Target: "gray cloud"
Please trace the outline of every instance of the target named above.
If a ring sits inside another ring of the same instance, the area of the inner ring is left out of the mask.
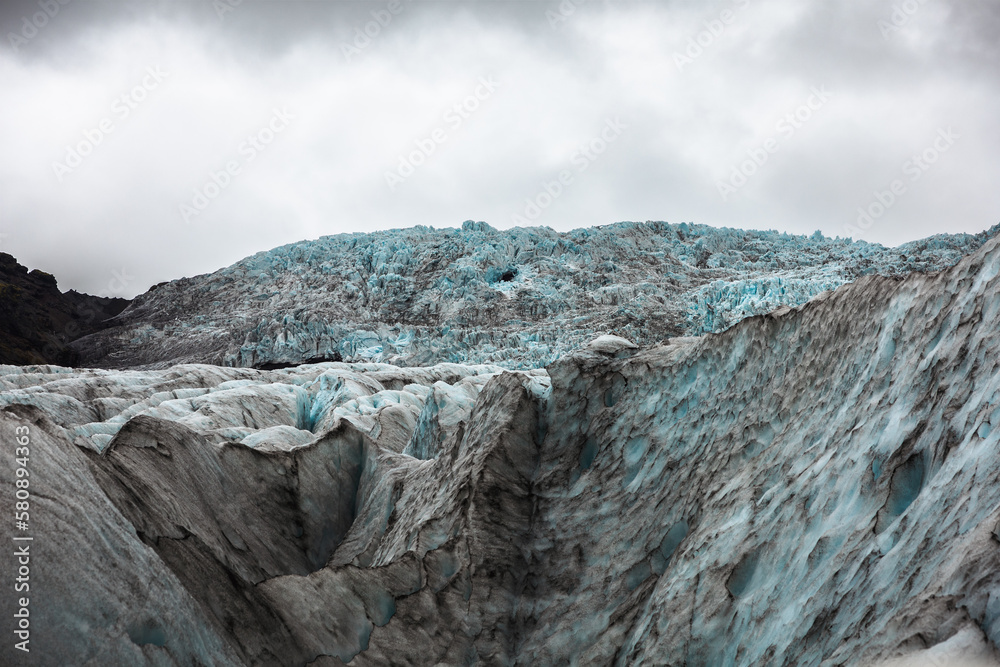
[[[505,228],[520,218],[561,230],[634,218],[847,235],[863,209],[898,179],[906,191],[862,234],[867,240],[896,244],[938,232],[979,231],[997,222],[1000,89],[997,67],[1000,8],[986,1],[908,0],[909,13],[892,14],[904,1],[842,0],[811,6],[789,0],[728,0],[713,2],[406,2],[389,15],[390,2],[257,2],[246,0],[220,15],[218,2],[35,1],[0,4],[0,84],[9,92],[0,113],[0,137],[7,159],[0,166],[0,249],[60,277],[62,288],[132,295],[162,280],[209,271],[275,245],[326,234],[423,224],[452,227],[471,217]],[[67,172],[68,150],[88,149],[103,121],[110,130]],[[905,166],[927,151],[935,160],[914,179]],[[938,131],[949,128],[959,137],[944,152],[933,150]],[[46,8],[59,8],[28,38],[21,30]],[[831,97],[808,109],[813,89],[825,86]],[[614,119],[625,128],[609,142],[600,135]],[[561,171],[568,171],[572,181],[550,195]],[[292,118],[272,126],[275,110]]]

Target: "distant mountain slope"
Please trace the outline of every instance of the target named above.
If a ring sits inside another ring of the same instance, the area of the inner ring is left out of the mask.
[[[37,270],[29,271],[8,254],[0,252],[0,364],[49,364],[74,365],[78,362],[78,352],[67,346],[69,342],[106,326],[105,321],[121,312],[130,302],[124,299],[98,297],[71,291],[62,294],[53,275]]]
[[[803,303],[818,294],[870,273],[894,276],[946,268],[980,247],[998,228],[976,235],[943,235],[891,249],[865,242],[709,227],[704,225],[630,222],[560,233],[547,228],[517,228],[499,231],[484,223],[468,221],[459,229],[415,228],[363,234],[345,234],[287,245],[249,257],[215,273],[163,284],[136,298],[113,327],[75,342],[84,364],[107,367],[164,367],[181,361],[264,367],[319,359],[370,360],[410,366],[442,362],[497,363],[513,369],[545,366],[600,333],[616,333],[647,346],[675,337],[722,331],[745,317]]]

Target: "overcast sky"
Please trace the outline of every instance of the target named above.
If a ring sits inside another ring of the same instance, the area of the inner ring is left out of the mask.
[[[985,0],[726,0],[703,2],[508,1],[238,2],[96,2],[92,0],[4,1],[0,6],[0,147],[0,250],[58,276],[61,288],[132,297],[157,282],[207,272],[273,246],[334,233],[427,225],[451,228],[470,218],[501,228],[533,223],[563,230],[627,220],[657,220],[847,236],[893,245],[941,232],[978,232],[1000,221],[1000,4]]]

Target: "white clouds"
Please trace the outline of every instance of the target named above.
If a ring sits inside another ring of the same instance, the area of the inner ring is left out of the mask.
[[[876,24],[880,10],[846,0],[820,10],[782,0],[711,4],[587,3],[553,30],[545,17],[545,3],[496,5],[407,6],[347,63],[340,48],[375,5],[339,5],[307,20],[318,5],[241,4],[223,20],[168,10],[103,21],[67,6],[31,54],[0,53],[0,85],[11,92],[0,111],[0,138],[7,159],[0,166],[0,228],[7,251],[62,278],[62,286],[100,291],[111,268],[135,275],[134,291],[164,279],[213,269],[274,245],[323,234],[420,224],[450,226],[472,217],[502,227],[609,117],[620,117],[630,129],[536,220],[559,229],[631,219],[659,219],[840,234],[849,217],[938,126],[954,126],[970,138],[948,154],[948,161],[874,227],[870,239],[894,244],[937,231],[977,231],[996,222],[999,194],[984,185],[998,178],[997,77],[962,60],[946,38],[961,26],[933,23],[945,9],[924,7],[895,39],[884,40]],[[775,121],[800,105],[812,86],[827,85],[835,97],[727,202],[721,202],[715,185],[738,157],[774,133]],[[210,175],[230,162],[247,135],[263,128],[275,108],[287,108],[296,119],[187,226],[176,211]],[[114,100],[137,85],[150,65],[171,73],[61,184],[50,165],[107,114]],[[401,186],[390,192],[383,174],[440,124],[444,113],[472,93],[481,77],[494,77],[500,85]],[[729,8],[736,16],[690,66],[678,72],[673,55]]]

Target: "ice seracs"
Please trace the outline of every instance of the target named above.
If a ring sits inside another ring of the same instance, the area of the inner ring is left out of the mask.
[[[998,228],[975,235],[942,235],[892,248],[853,240],[658,222],[624,223],[560,233],[543,227],[497,230],[485,223],[468,221],[459,229],[417,228],[324,237],[264,251],[214,273],[166,283],[138,297],[114,322],[115,326],[72,343],[86,366],[163,368],[183,362],[265,368],[322,360],[425,366],[445,362],[469,364],[486,363],[513,369],[542,368],[600,335],[614,333],[643,346],[661,344],[671,338],[721,332],[748,317],[802,304],[817,295],[869,274],[901,276],[913,271],[937,271],[979,248]]]
[[[494,365],[437,364],[427,367],[331,362],[271,370],[191,364],[159,370],[76,370],[53,367],[0,367],[0,433],[27,426],[31,432],[38,587],[32,610],[39,645],[62,663],[157,665],[613,664],[868,666],[896,660],[997,664],[1000,593],[1000,338],[1000,240],[994,240],[947,271],[897,278],[869,276],[793,307],[750,317],[715,335],[667,339],[663,345],[638,346],[619,336],[592,337],[542,370],[513,371]]]

